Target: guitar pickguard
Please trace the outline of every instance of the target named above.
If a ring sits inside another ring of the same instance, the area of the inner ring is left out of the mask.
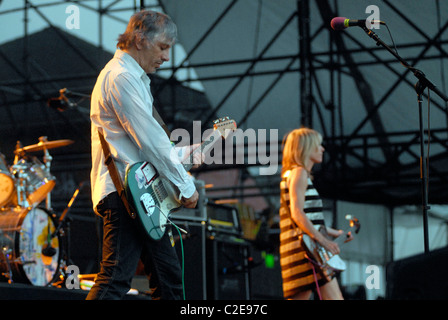
[[[152,196],[148,193],[143,193],[140,198],[140,201],[142,205],[146,212],[146,215],[149,217],[153,214],[156,208],[156,205],[154,200]]]

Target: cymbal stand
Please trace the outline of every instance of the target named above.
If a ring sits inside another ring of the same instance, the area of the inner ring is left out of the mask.
[[[17,206],[29,207],[28,202],[26,198],[26,175],[23,171],[27,168],[20,165],[19,161],[24,155],[23,151],[19,153],[19,150],[22,150],[22,145],[20,141],[17,141],[16,146],[14,162],[11,167],[12,173],[16,178],[18,183],[16,183],[17,202]]]
[[[52,239],[60,233],[65,239],[65,248],[62,256],[65,256],[65,263],[72,264],[70,257],[70,223],[65,221],[68,215],[70,209],[84,185],[84,181],[79,184],[79,186],[75,191],[67,206],[61,215],[58,222],[59,222],[55,230],[51,235],[50,239],[48,241],[50,244]],[[61,272],[67,266],[61,265]],[[65,223],[65,230],[62,229],[62,227]]]
[[[28,207],[29,205],[26,195],[26,180],[27,176],[25,172],[26,167],[25,167],[19,164],[21,163],[17,163],[12,166],[12,171],[13,175],[17,178],[18,183],[16,184],[17,200],[17,205],[20,206],[24,207]]]
[[[43,159],[45,167],[46,172],[49,174],[50,172],[51,165],[53,158],[50,154],[48,150],[45,146],[45,143],[48,142],[46,135],[41,137],[39,137],[39,141],[43,143],[44,145],[43,149],[44,153]],[[51,192],[48,192],[47,196],[46,197],[46,209],[51,210]]]

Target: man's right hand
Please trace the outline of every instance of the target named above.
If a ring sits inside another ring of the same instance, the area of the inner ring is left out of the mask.
[[[198,190],[196,190],[193,195],[189,198],[182,197],[181,202],[184,207],[189,208],[195,208],[199,199],[199,195],[197,191]]]

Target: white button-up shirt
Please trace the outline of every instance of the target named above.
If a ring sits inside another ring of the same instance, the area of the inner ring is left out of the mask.
[[[98,134],[98,129],[102,133],[110,148],[112,156],[115,160],[120,176],[124,182],[126,167],[137,162],[148,161],[155,167],[159,174],[170,180],[179,190],[182,196],[188,198],[192,196],[196,189],[192,177],[186,172],[181,163],[176,163],[170,160],[172,145],[164,130],[153,116],[153,99],[150,89],[150,79],[136,61],[128,54],[118,49],[113,57],[101,72],[94,87],[91,98],[91,126],[92,160],[91,180],[92,200],[94,209],[100,200],[116,189],[110,176],[105,161],[104,154]]]

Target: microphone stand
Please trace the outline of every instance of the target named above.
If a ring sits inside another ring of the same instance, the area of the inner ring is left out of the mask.
[[[68,213],[71,207],[78,195],[80,191],[83,187],[85,182],[83,181],[82,181],[77,188],[67,206],[61,215],[59,219],[59,223],[56,228],[54,232],[51,234],[49,242],[50,244],[52,239],[58,235],[66,219]],[[64,252],[66,263],[67,263],[71,264],[70,251],[70,228],[69,223],[66,223],[66,231],[64,232],[65,240],[65,252]]]
[[[69,211],[73,203],[77,197],[85,182],[83,180],[79,185],[77,189],[75,191],[72,197],[67,206],[61,215],[61,216],[59,219],[59,223],[57,227],[51,236],[53,238],[57,235],[62,226]]]
[[[428,159],[425,158],[424,153],[424,141],[422,105],[422,95],[425,89],[428,88],[434,92],[447,103],[448,101],[448,97],[443,93],[429,80],[428,80],[423,72],[411,66],[386,44],[370,29],[365,26],[361,26],[361,27],[369,37],[376,41],[377,46],[382,46],[389,52],[405,67],[411,71],[418,80],[415,86],[416,93],[417,93],[419,111],[420,143],[420,174],[422,190],[422,204],[423,216],[424,238],[424,247],[425,253],[429,253],[428,220],[428,211],[430,207],[428,204],[428,196],[427,185],[428,181],[427,174],[427,167],[426,167]]]

